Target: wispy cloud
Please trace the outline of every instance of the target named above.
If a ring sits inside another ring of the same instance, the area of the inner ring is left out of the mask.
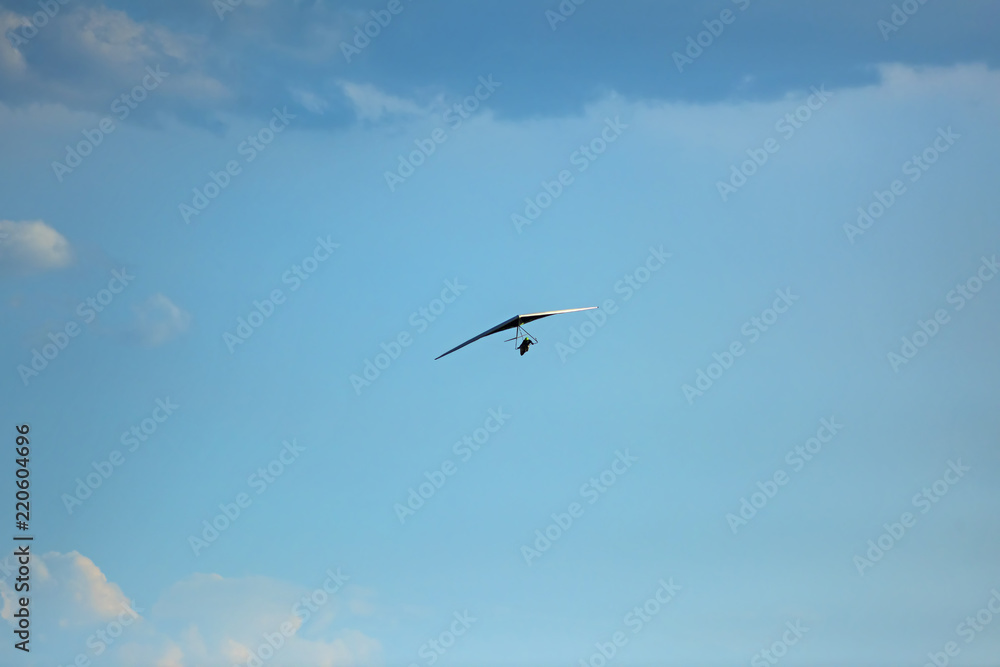
[[[359,119],[364,120],[378,120],[384,116],[395,115],[419,115],[426,111],[412,101],[390,95],[369,84],[359,84],[343,81],[340,84],[345,94],[352,104]]]
[[[291,89],[290,92],[297,103],[301,104],[307,110],[315,114],[322,115],[329,108],[329,104],[324,98],[313,92],[299,89]]]
[[[146,346],[157,346],[165,343],[175,338],[187,330],[191,321],[191,315],[171,301],[168,297],[161,293],[156,293],[140,304],[133,306],[135,320],[129,332],[129,336],[133,341]]]

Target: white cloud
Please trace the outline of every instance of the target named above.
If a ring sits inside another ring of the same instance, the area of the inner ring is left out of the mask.
[[[91,560],[76,552],[65,554],[51,552],[32,559],[32,568],[44,567],[49,577],[33,581],[31,604],[37,608],[53,611],[33,618],[34,637],[45,638],[31,649],[39,664],[69,664],[82,654],[96,663],[100,633],[115,640],[105,643],[98,659],[106,667],[143,664],[164,667],[243,664],[265,644],[265,634],[274,637],[284,623],[294,628],[266,662],[267,667],[290,667],[294,665],[367,665],[379,659],[382,650],[378,641],[344,625],[344,616],[351,606],[353,592],[349,586],[331,594],[320,608],[338,618],[337,628],[318,627],[317,614],[298,607],[306,617],[296,614],[296,602],[316,591],[265,577],[226,578],[216,574],[193,574],[170,586],[152,606],[133,606],[118,586],[110,581]],[[13,626],[14,593],[7,581],[0,581],[4,605],[1,616]],[[323,583],[326,573],[317,573],[317,586]],[[119,626],[121,617],[131,622]],[[135,609],[132,617],[125,609]]]
[[[0,220],[0,268],[12,272],[34,272],[62,268],[72,263],[73,255],[69,242],[57,231],[40,220],[18,222],[7,220]]]
[[[184,655],[180,648],[175,645],[171,645],[166,652],[156,663],[156,667],[184,667]]]
[[[103,68],[124,71],[140,71],[146,64],[167,58],[182,64],[189,64],[194,62],[198,39],[174,33],[153,23],[137,22],[124,12],[101,6],[75,8],[66,14],[66,19],[61,36],[73,40],[72,47],[79,56],[100,64]]]
[[[14,47],[9,39],[3,38],[0,42],[0,71],[5,71],[13,75],[20,75],[26,69],[26,62],[20,51]],[[0,9],[0,35],[6,36],[9,31],[19,28],[25,24],[24,18],[12,12]]]
[[[879,65],[880,82],[879,86],[887,98],[894,99],[919,98],[936,98],[940,96],[960,96],[964,98],[972,97],[978,101],[987,100],[994,104],[1000,101],[1000,72],[990,69],[984,64],[963,64],[945,67],[913,67],[897,63]]]
[[[363,120],[376,120],[386,115],[420,115],[427,112],[412,101],[386,94],[370,84],[358,84],[342,81],[340,85],[346,95],[353,105],[359,118]]]
[[[729,165],[737,157],[746,160],[745,149],[758,147],[769,136],[781,139],[782,146],[802,143],[807,138],[818,142],[830,140],[824,147],[837,152],[851,149],[859,128],[866,128],[888,117],[914,120],[931,108],[952,110],[964,107],[962,114],[953,116],[956,129],[972,120],[978,109],[991,109],[1000,104],[1000,71],[978,64],[965,64],[946,67],[913,67],[892,63],[873,66],[878,82],[855,87],[824,87],[831,97],[788,141],[775,127],[776,123],[803,104],[812,93],[811,87],[792,90],[782,97],[757,101],[725,102],[697,104],[687,102],[639,101],[618,108],[603,101],[588,108],[588,117],[595,118],[601,113],[628,112],[633,124],[631,132],[644,135],[649,141],[663,140],[698,151],[699,160],[705,150],[726,154]],[[565,120],[543,119],[553,127]],[[823,87],[824,82],[816,80],[815,88]]]
[[[154,96],[164,102],[171,101],[197,105],[231,103],[236,97],[233,91],[207,72],[208,53],[214,48],[205,37],[175,32],[151,22],[136,21],[125,12],[101,6],[92,7],[73,5],[61,9],[39,32],[28,47],[12,45],[7,39],[0,39],[0,97],[23,103],[23,92],[36,103],[57,103],[72,109],[106,114],[110,101],[131,90],[146,77],[146,67],[155,67],[167,75]],[[28,16],[0,10],[0,35],[11,28],[29,22]]]
[[[82,628],[95,624],[106,623],[131,607],[131,603],[116,584],[109,582],[106,577],[90,559],[75,551],[64,554],[54,552],[32,557],[32,567],[35,575],[32,587],[32,603],[38,605],[36,598],[58,603],[50,607],[60,629]],[[1,616],[11,622],[16,596],[9,583],[3,580],[0,584],[4,605]]]
[[[145,302],[133,307],[135,322],[130,332],[133,339],[144,345],[151,346],[158,346],[171,340],[187,330],[191,320],[191,315],[176,305],[165,295],[158,293],[148,298]]]

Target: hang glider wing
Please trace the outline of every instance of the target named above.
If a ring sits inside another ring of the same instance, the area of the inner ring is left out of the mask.
[[[467,341],[461,344],[436,358],[435,360],[439,359],[465,346],[482,338],[499,332],[518,327],[526,323],[552,315],[595,309],[598,307],[587,307],[583,308],[549,311],[522,315],[517,315]]]

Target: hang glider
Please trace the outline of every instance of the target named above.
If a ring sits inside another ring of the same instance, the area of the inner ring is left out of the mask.
[[[553,315],[596,309],[596,307],[591,307],[561,310],[549,311],[529,314],[517,315],[498,325],[461,344],[436,358],[435,361],[469,344],[487,336],[510,329],[516,329],[516,337],[504,342],[516,341],[516,348],[520,349],[522,357],[527,350],[529,345],[537,343],[535,338],[523,330],[522,326],[535,320]],[[521,341],[522,335],[525,340]]]

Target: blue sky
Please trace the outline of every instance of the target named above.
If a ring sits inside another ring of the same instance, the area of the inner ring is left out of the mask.
[[[595,665],[926,665],[938,653],[957,665],[985,664],[1000,652],[1000,611],[997,378],[1000,367],[996,165],[1000,90],[995,3],[783,2],[583,3],[558,22],[559,3],[284,2],[246,0],[222,13],[209,0],[46,4],[4,1],[0,12],[0,288],[3,412],[12,448],[15,423],[31,425],[32,652],[1,644],[4,665]],[[541,342],[522,358],[498,334],[434,362],[434,357],[514,314],[595,305],[601,310],[557,316],[527,326]],[[0,562],[1,616],[12,626],[17,605],[11,556]],[[381,18],[378,34],[348,57],[356,29]],[[1,465],[13,495],[14,462]]]

